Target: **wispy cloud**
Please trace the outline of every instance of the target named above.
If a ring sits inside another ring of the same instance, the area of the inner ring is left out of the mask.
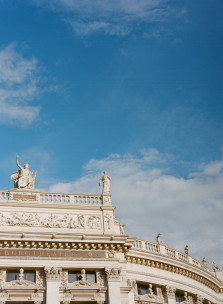
[[[31,104],[31,101],[40,93],[39,82],[38,61],[34,58],[25,59],[17,50],[15,44],[11,44],[4,48],[0,49],[0,119],[0,123],[11,124],[18,123],[23,126],[31,124],[39,116],[40,110],[40,106]]]
[[[138,28],[139,24],[148,23],[158,23],[167,21],[170,18],[175,18],[180,15],[174,11],[170,6],[168,0],[121,0],[113,0],[115,1],[106,0],[102,1],[98,0],[93,1],[89,0],[50,0],[46,1],[40,0],[35,0],[35,4],[47,6],[52,10],[63,14],[63,18],[71,25],[76,35],[88,35],[94,33],[101,33],[110,35],[125,36]]]
[[[112,179],[112,196],[113,204],[117,206],[117,215],[121,222],[127,224],[126,231],[131,235],[153,240],[159,232],[163,233],[163,239],[166,244],[182,250],[187,242],[189,245],[191,254],[200,259],[207,255],[211,262],[215,259],[220,263],[223,254],[221,244],[223,242],[222,231],[223,227],[222,220],[223,206],[222,202],[223,198],[223,161],[214,162],[201,166],[200,171],[195,173],[191,168],[192,174],[186,178],[184,177],[177,177],[169,173],[168,169],[171,165],[169,156],[166,157],[155,150],[145,151],[139,158],[132,155],[111,155],[104,159],[99,160],[91,159],[84,167],[84,175],[80,178],[69,183],[58,183],[50,187],[50,191],[55,191],[85,193],[97,193],[99,190],[97,184],[101,174],[106,169]]]

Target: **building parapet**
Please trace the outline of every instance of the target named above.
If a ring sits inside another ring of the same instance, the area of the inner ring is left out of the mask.
[[[134,250],[145,251],[154,254],[165,256],[174,260],[178,260],[181,262],[183,262],[199,268],[205,271],[219,279],[222,283],[223,281],[223,277],[221,272],[221,277],[220,278],[219,271],[220,270],[216,269],[210,270],[210,269],[206,261],[207,260],[201,262],[190,255],[185,253],[169,247],[164,244],[163,242],[157,243],[137,238],[134,242],[132,247]]]

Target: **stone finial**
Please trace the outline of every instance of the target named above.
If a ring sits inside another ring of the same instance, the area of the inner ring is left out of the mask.
[[[111,178],[108,176],[106,171],[104,171],[104,173],[101,178],[99,182],[99,186],[100,186],[102,181],[103,187],[102,194],[105,195],[110,195],[110,182]]]
[[[162,240],[161,239],[161,235],[163,234],[159,233],[156,238],[157,243],[159,244],[163,244]]]
[[[16,163],[20,170],[19,170],[15,172],[11,175],[11,179],[14,180],[14,188],[23,189],[34,189],[36,175],[37,173],[37,171],[34,172],[33,170],[32,173],[29,169],[29,165],[30,164],[26,163],[23,168],[19,163],[18,158],[18,154],[16,158]]]
[[[187,244],[184,249],[185,254],[187,254],[188,256],[189,252],[189,246]]]

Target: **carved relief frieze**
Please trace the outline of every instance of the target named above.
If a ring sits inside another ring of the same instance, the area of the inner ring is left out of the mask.
[[[0,212],[0,226],[34,226],[38,227],[57,228],[80,229],[92,229],[96,230],[101,229],[102,225],[101,224],[101,217],[96,215],[61,215],[49,214],[27,213],[14,213]]]

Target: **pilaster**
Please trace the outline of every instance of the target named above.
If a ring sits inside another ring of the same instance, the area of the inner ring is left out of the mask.
[[[108,303],[111,304],[121,304],[120,285],[120,275],[121,271],[120,268],[107,268],[106,270],[108,289]]]
[[[60,276],[61,270],[62,270],[61,268],[53,267],[45,267],[46,283],[46,304],[58,304],[60,303],[59,296]]]

